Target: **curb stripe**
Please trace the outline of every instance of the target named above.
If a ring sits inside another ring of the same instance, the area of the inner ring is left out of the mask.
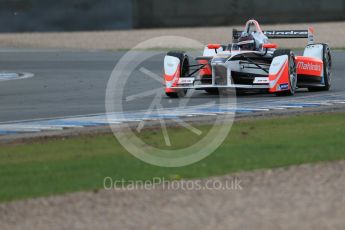
[[[345,104],[345,99],[338,97],[341,96],[345,97],[345,93],[341,95],[321,96],[317,97],[303,98],[286,101],[274,101],[272,100],[259,102],[258,100],[251,103],[244,103],[245,107],[236,107],[232,104],[228,105],[222,104],[218,105],[198,106],[192,106],[184,109],[180,108],[171,108],[155,111],[151,114],[148,114],[144,111],[117,113],[110,114],[107,118],[106,114],[97,114],[73,116],[50,119],[44,119],[24,121],[4,122],[0,123],[0,135],[14,135],[20,133],[29,133],[45,131],[60,130],[71,128],[96,127],[103,126],[108,126],[109,124],[119,124],[129,122],[139,122],[147,120],[174,119],[179,119],[183,117],[206,116],[217,116],[218,114],[237,113],[253,113],[263,111],[294,109],[299,109],[333,105],[336,104]]]

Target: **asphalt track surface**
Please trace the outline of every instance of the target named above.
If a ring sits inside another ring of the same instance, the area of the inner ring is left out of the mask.
[[[0,71],[33,73],[34,77],[16,80],[0,81],[0,123],[6,123],[16,121],[62,117],[80,115],[105,113],[105,94],[108,81],[115,66],[126,52],[122,51],[113,52],[107,51],[92,51],[45,49],[18,49],[0,49]],[[130,75],[124,90],[125,94],[123,98],[125,111],[144,111],[148,109],[155,95],[143,96],[140,94],[163,87],[160,82],[149,76],[148,70],[156,76],[162,76],[164,50],[161,54],[157,54],[141,63]],[[278,97],[274,95],[263,93],[254,93],[237,96],[237,106],[248,105],[262,105],[266,102],[277,102],[284,103],[291,100],[302,102],[309,98],[325,99],[329,98],[343,100],[345,92],[345,65],[345,51],[333,51],[333,76],[332,89],[327,92],[308,92],[301,88],[294,97]],[[196,106],[217,102],[218,97],[201,91],[196,91],[190,96],[182,100],[188,100],[187,106]],[[174,108],[179,106],[180,100],[171,100],[165,96],[162,89],[161,96],[161,104],[163,108]],[[140,52],[150,54],[155,51],[142,51]],[[133,97],[129,101],[128,97]]]

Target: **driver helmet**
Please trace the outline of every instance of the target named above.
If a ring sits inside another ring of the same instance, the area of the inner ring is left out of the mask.
[[[245,33],[243,34],[242,34],[238,40],[238,45],[241,49],[242,50],[255,50],[255,40],[253,36],[253,35]]]

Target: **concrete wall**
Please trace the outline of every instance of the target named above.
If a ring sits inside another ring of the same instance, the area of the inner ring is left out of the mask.
[[[128,29],[133,28],[170,27],[224,25],[241,24],[249,18],[255,18],[264,23],[297,22],[345,20],[345,0],[0,0],[0,32],[50,31],[95,30]]]
[[[222,25],[241,24],[249,18],[254,18],[263,23],[298,22],[323,21],[328,21],[345,20],[345,0],[134,0],[134,26],[138,28],[147,27],[163,27],[186,26],[203,26]]]

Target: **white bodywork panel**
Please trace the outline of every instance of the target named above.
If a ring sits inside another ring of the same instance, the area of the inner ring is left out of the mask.
[[[263,44],[268,43],[268,39],[267,36],[266,36],[262,33],[257,32],[253,32],[252,35],[254,37],[256,45],[256,49],[259,50],[262,46]]]
[[[303,56],[308,57],[316,58],[320,60],[323,60],[323,45],[321,44],[317,44],[313,45],[310,45],[305,48]]]
[[[177,70],[180,63],[180,62],[179,58],[171,56],[165,56],[164,61],[164,70],[165,74],[171,76],[176,73]]]
[[[280,55],[282,56],[275,57],[272,62],[269,72],[269,75],[277,75],[281,69],[282,69],[284,65],[288,60],[288,55]],[[275,78],[274,80],[270,81],[270,88],[273,88],[277,83],[282,75],[283,71],[281,71],[280,75]]]
[[[269,70],[269,74],[272,75],[276,75],[281,69],[288,59],[288,55],[284,55],[276,57],[273,60]]]

